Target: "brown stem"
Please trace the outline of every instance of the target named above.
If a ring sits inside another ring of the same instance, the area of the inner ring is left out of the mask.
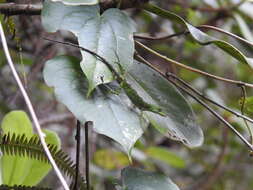
[[[0,6],[0,13],[3,14],[11,16],[12,15],[40,15],[41,13],[42,8],[42,4],[27,4],[7,3],[1,3]],[[104,0],[100,0],[100,6],[101,10],[105,10],[111,8],[118,7],[119,4],[121,9],[136,8],[141,6],[143,4],[148,2],[149,0]]]
[[[40,15],[42,7],[42,4],[26,4],[8,3],[3,3],[1,4],[0,5],[0,13],[3,14],[11,16],[12,15]]]
[[[90,176],[89,167],[90,163],[89,152],[89,127],[90,129],[93,125],[93,122],[91,121],[87,121],[87,123],[86,121],[84,125],[85,127],[85,163],[86,161],[85,172],[86,178],[87,190],[90,190]]]
[[[190,92],[189,90],[175,82],[171,76],[167,73],[165,74],[163,73],[142,57],[138,55],[136,56],[143,61],[141,62],[145,64],[148,66],[159,73],[160,74],[177,88],[182,91],[184,92],[195,100],[201,105],[205,108],[215,117],[227,127],[238,137],[239,137],[244,144],[249,148],[249,150],[253,151],[253,145],[252,145],[242,136],[240,132],[236,130],[233,126],[220,115],[204,102]]]
[[[240,86],[244,86],[248,87],[253,88],[253,84],[247,83],[240,81],[224,78],[219,76],[208,73],[201,70],[199,70],[181,63],[169,58],[168,57],[161,54],[152,49],[137,41],[135,41],[135,44],[144,49],[148,51],[158,57],[159,57],[169,63],[176,65],[178,67],[183,68],[192,72],[194,72],[205,76],[213,79],[229,83],[234,84]]]

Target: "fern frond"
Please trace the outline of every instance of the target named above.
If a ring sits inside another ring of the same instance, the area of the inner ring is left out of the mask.
[[[1,150],[3,154],[15,156],[16,155],[22,157],[27,157],[38,160],[42,162],[49,163],[49,161],[45,153],[38,137],[36,136],[31,137],[33,138],[27,139],[27,137],[23,134],[24,135],[19,135],[11,134],[6,134],[1,136],[0,145],[0,150]],[[57,148],[55,145],[49,144],[48,147],[55,161],[59,167],[63,172],[65,174],[70,177],[70,178],[75,179],[75,172],[76,164],[61,150],[57,150]],[[79,184],[81,189],[86,189],[85,180],[81,177],[80,173],[78,179],[79,177],[78,184]]]
[[[18,186],[16,185],[12,186],[4,185],[0,185],[0,190],[53,190],[49,188],[34,187],[24,186]]]

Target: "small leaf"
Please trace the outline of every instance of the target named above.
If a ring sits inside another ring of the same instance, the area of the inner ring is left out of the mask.
[[[49,32],[55,32],[58,30],[66,30],[72,32],[77,38],[80,45],[81,46],[90,50],[98,54],[104,58],[114,66],[118,71],[118,66],[116,62],[119,62],[125,69],[133,63],[134,46],[133,33],[135,30],[135,25],[132,19],[118,9],[108,9],[100,16],[100,11],[98,6],[67,6],[60,3],[54,3],[47,1],[44,2],[42,13],[42,22],[45,29]],[[107,83],[113,81],[113,76],[107,66],[95,57],[87,52],[81,51],[83,59],[80,64],[82,69],[88,80],[89,87],[86,95],[89,96],[96,86],[103,83]]]
[[[201,129],[197,124],[195,120],[195,115],[192,110],[190,106],[178,90],[173,86],[169,82],[156,72],[145,65],[138,63],[134,63],[129,69],[129,75],[127,75],[127,79],[133,87],[146,102],[157,105],[162,108],[163,112],[168,116],[164,117],[159,115],[151,112],[144,111],[147,118],[152,124],[155,127],[163,134],[175,140],[181,141],[186,145],[190,147],[194,147],[199,146],[203,143],[203,133]]]
[[[165,148],[161,147],[150,147],[144,150],[145,152],[148,156],[157,160],[162,161],[167,164],[176,168],[184,168],[186,164],[185,165],[185,161],[182,158],[175,154],[176,153],[171,152]]]
[[[161,8],[151,4],[147,4],[143,7],[148,11],[151,12],[160,16],[174,21],[178,23],[183,24],[187,30],[188,30],[195,41],[202,45],[207,45],[212,44],[216,46],[224,51],[242,63],[247,64],[252,67],[253,67],[253,58],[249,58],[245,56],[242,52],[235,47],[229,43],[210,36],[200,30],[187,22],[182,18],[176,14],[166,10],[162,9]]]
[[[179,189],[176,184],[172,182],[169,178],[162,174],[157,173],[153,172],[150,172],[139,169],[133,168],[128,167],[128,168],[123,169],[121,173],[121,177],[123,185],[123,189],[132,190],[179,190]]]
[[[3,134],[8,134],[6,133],[14,134],[12,133],[19,134],[24,134],[28,137],[30,137],[33,135],[33,131],[31,122],[26,113],[22,111],[12,111],[5,115],[5,116],[2,121],[1,125],[2,131],[3,129]]]
[[[95,164],[102,168],[109,170],[113,170],[125,167],[130,164],[127,156],[121,152],[119,152],[109,149],[99,149],[101,150],[97,150],[94,154],[94,158],[93,159]]]
[[[94,5],[99,3],[99,0],[52,0],[50,1],[57,2],[61,2],[66,5],[73,5],[71,6],[76,5],[74,6],[83,5]]]
[[[83,123],[86,121],[94,121],[94,130],[98,133],[105,135],[113,139],[122,145],[125,151],[129,154],[132,147],[142,134],[145,126],[137,114],[124,102],[120,96],[113,94],[106,94],[105,90],[101,87],[97,87],[92,96],[88,99],[85,95],[88,91],[88,87],[87,81],[80,68],[79,61],[73,57],[59,56],[46,62],[43,74],[47,85],[56,88],[54,89],[58,100],[67,106],[70,111]]]

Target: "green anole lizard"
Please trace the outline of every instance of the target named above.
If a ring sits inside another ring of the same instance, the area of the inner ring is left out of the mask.
[[[116,81],[118,82],[120,86],[124,91],[133,104],[138,108],[143,111],[149,111],[158,114],[162,116],[166,116],[166,115],[159,106],[145,102],[142,97],[140,97],[138,93],[134,90],[126,80],[124,77],[120,76],[120,75],[106,59],[94,52],[90,50],[72,43],[67,42],[63,42],[45,38],[46,40],[71,46],[76,47],[84,51],[89,53],[97,58],[107,66],[114,76]],[[122,70],[120,63],[117,63],[119,67],[120,70]]]

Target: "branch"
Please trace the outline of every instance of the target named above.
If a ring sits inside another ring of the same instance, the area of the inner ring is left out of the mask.
[[[78,186],[77,188],[78,182],[79,171],[80,159],[80,153],[81,137],[81,124],[79,120],[77,120],[76,129],[76,134],[75,138],[76,142],[76,168],[75,179],[74,186],[73,190],[78,190]]]
[[[42,4],[27,4],[7,3],[3,3],[1,4],[0,5],[0,14],[4,14],[9,16],[14,15],[39,15],[41,14],[42,6],[43,8]],[[150,0],[101,0],[100,3],[100,7],[102,11],[103,11],[110,8],[118,7],[118,5],[120,9],[136,8],[139,7],[143,4],[148,2]]]
[[[201,98],[217,106],[222,109],[227,111],[234,115],[250,122],[253,123],[253,119],[252,119],[248,117],[243,114],[241,114],[227,107],[216,102],[203,94],[196,89],[191,86],[186,82],[180,78],[175,75],[171,73],[169,73],[170,77],[171,77],[178,81],[179,82],[194,93],[198,95]]]
[[[8,3],[3,3],[1,4],[0,5],[0,13],[3,14],[10,16],[13,15],[40,15],[42,8],[42,4],[26,4]]]
[[[89,147],[89,128],[93,127],[93,123],[92,121],[89,121],[85,122],[85,164],[86,162],[85,169],[86,180],[87,186],[87,190],[90,190],[90,171],[89,166],[90,168],[90,163],[89,152],[90,154]]]
[[[1,40],[4,52],[8,63],[10,67],[14,77],[23,96],[26,104],[30,113],[38,133],[40,140],[40,141],[45,152],[55,172],[63,186],[65,190],[69,190],[69,188],[66,182],[50,152],[45,141],[45,134],[43,133],[37,117],[32,104],[28,95],[21,81],[15,68],[9,52],[5,36],[2,25],[1,21],[0,24],[0,32]]]

